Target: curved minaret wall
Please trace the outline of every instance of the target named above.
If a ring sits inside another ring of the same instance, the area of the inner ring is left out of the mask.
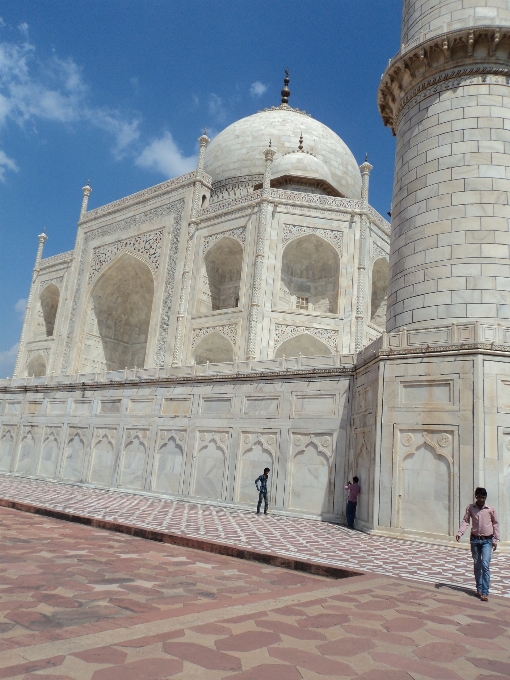
[[[392,235],[387,320],[387,331],[408,327],[429,327],[478,321],[492,323],[510,320],[510,199],[510,1],[480,0],[475,5],[469,0],[405,0],[401,50],[388,66],[382,78],[379,94],[379,106],[385,124],[391,127],[397,139],[392,215]]]
[[[510,25],[510,3],[506,0],[477,0],[473,2],[469,0],[404,0],[404,6],[402,26],[402,43],[406,44],[415,39],[423,40],[458,28],[493,25]]]

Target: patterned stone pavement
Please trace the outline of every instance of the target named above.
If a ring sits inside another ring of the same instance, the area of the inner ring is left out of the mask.
[[[473,584],[472,563],[469,551],[447,546],[432,546],[425,544],[371,536],[358,532],[352,532],[343,527],[316,521],[273,515],[257,517],[254,513],[237,509],[147,496],[133,493],[91,488],[84,486],[0,475],[0,499],[7,499],[77,515],[112,521],[220,543],[353,570],[359,570],[399,578],[406,578],[436,584],[441,583],[471,588]],[[496,552],[493,556],[491,593],[510,596],[510,556]]]
[[[15,680],[215,680],[332,680],[338,678],[369,680],[502,680],[510,678],[510,600],[494,596],[486,605],[460,589],[368,574],[358,577],[335,580],[128,536],[0,507],[1,558],[0,585],[0,678]]]

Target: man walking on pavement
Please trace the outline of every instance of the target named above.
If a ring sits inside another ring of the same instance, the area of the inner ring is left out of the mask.
[[[475,503],[468,506],[456,537],[458,542],[471,522],[470,546],[474,563],[474,573],[476,582],[477,594],[482,602],[488,601],[490,581],[490,564],[492,552],[496,550],[499,539],[499,525],[494,508],[486,504],[487,492],[485,488],[477,487],[475,491]]]
[[[267,515],[268,509],[267,484],[270,469],[265,467],[263,474],[258,477],[255,481],[256,488],[259,493],[259,497],[257,507],[257,513],[255,514],[260,514],[260,510],[263,499],[264,501],[264,514]]]
[[[354,530],[354,523],[356,512],[357,505],[357,501],[360,491],[359,478],[355,475],[351,484],[350,480],[344,488],[349,490],[346,511],[347,527]]]

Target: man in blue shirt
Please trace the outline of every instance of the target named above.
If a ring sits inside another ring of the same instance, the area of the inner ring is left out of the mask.
[[[263,474],[258,477],[255,481],[256,488],[259,493],[259,498],[257,506],[257,514],[260,514],[260,510],[263,499],[264,501],[264,514],[267,515],[268,509],[267,487],[268,475],[271,469],[265,468]]]

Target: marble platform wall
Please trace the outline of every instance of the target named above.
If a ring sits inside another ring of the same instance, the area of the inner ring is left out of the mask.
[[[165,385],[82,388],[76,385],[49,389],[6,392],[0,397],[0,471],[17,474],[118,488],[252,506],[257,497],[254,480],[266,467],[270,467],[270,501],[273,508],[306,516],[339,517],[343,516],[345,464],[348,441],[351,376],[340,376],[329,379],[297,379],[245,381],[164,386]]]

